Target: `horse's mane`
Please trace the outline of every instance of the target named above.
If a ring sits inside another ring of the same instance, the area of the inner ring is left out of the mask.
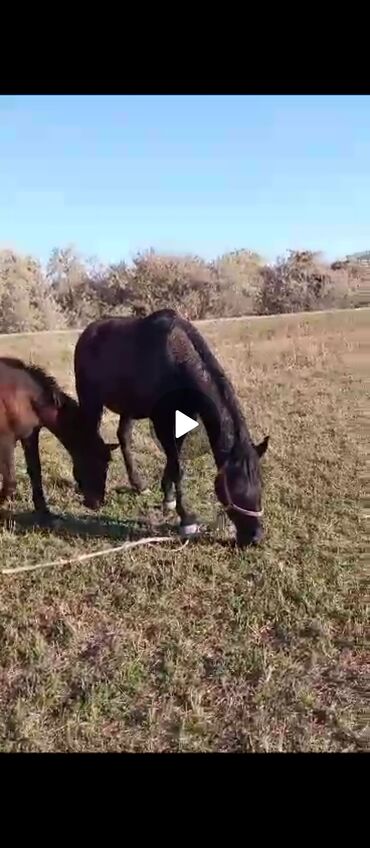
[[[190,321],[183,318],[172,309],[162,309],[143,320],[149,321],[168,332],[174,327],[178,326],[184,331],[198,354],[217,389],[220,398],[229,414],[233,425],[234,435],[233,451],[236,458],[248,462],[248,457],[254,453],[251,449],[253,445],[241,407],[236,396],[235,391],[230,380],[203,337]]]
[[[65,394],[54,377],[49,374],[45,369],[40,366],[30,363],[26,363],[20,359],[11,357],[0,357],[0,363],[15,369],[26,372],[32,377],[42,390],[47,400],[57,406],[61,405],[63,398]]]
[[[29,375],[41,390],[42,396],[34,403],[38,410],[49,405],[58,410],[57,420],[50,423],[50,419],[45,424],[70,452],[74,450],[83,450],[88,447],[96,450],[105,445],[104,441],[98,432],[90,427],[89,422],[85,418],[78,402],[61,388],[56,379],[40,366],[25,362],[17,358],[7,357],[0,357],[0,366],[4,365]]]
[[[11,357],[0,357],[0,363],[28,374],[40,388],[46,403],[54,406],[64,411],[70,421],[71,426],[75,423],[80,411],[77,401],[65,392],[59,385],[56,379],[51,375],[41,366],[25,362],[20,359]]]

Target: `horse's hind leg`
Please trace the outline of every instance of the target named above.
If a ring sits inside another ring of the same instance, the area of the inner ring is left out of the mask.
[[[119,420],[117,434],[130,483],[134,490],[140,493],[146,490],[146,483],[140,476],[134,463],[131,448],[131,443],[133,420],[122,415]],[[123,490],[125,487],[117,487],[117,491]]]
[[[0,462],[3,479],[2,488],[0,492],[0,504],[3,504],[6,499],[14,494],[16,489],[16,481],[14,457],[15,443],[13,438],[8,437],[2,439],[0,447]]]

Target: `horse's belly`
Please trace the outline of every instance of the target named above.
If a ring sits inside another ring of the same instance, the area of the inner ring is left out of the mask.
[[[122,392],[118,395],[114,394],[107,394],[104,401],[104,406],[114,413],[120,415],[126,415],[131,418],[136,419],[147,418],[151,416],[151,412],[153,408],[153,401],[149,402],[147,398],[138,397],[134,394],[130,394]]]
[[[134,419],[143,418],[150,418],[156,406],[168,389],[169,381],[172,376],[171,371],[162,351],[148,350],[143,350],[127,345],[127,350],[124,345],[113,350],[107,349],[96,364],[94,372],[94,382],[102,404],[116,414],[123,415]]]
[[[28,438],[39,423],[39,420],[29,403],[28,399],[25,399],[21,392],[16,392],[12,395],[1,398],[0,407],[0,435],[8,434],[12,434],[15,440]]]

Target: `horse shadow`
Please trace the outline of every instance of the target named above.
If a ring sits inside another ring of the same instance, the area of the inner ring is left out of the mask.
[[[17,535],[23,535],[32,530],[37,530],[46,534],[52,533],[58,536],[64,536],[84,538],[101,538],[117,541],[135,541],[148,536],[165,535],[178,537],[177,526],[165,521],[152,522],[141,519],[126,519],[119,521],[110,520],[104,517],[92,517],[91,514],[76,515],[67,512],[59,513],[51,513],[46,516],[39,516],[35,512],[0,509],[0,526]]]
[[[178,525],[165,521],[147,521],[143,519],[128,519],[117,521],[101,517],[92,517],[90,513],[77,516],[67,512],[61,513],[52,513],[42,518],[33,512],[0,509],[0,528],[8,529],[16,536],[21,536],[32,530],[36,530],[41,534],[48,535],[52,534],[62,538],[97,539],[103,539],[118,543],[137,541],[148,537],[163,536],[181,541]],[[189,540],[191,546],[201,547],[205,545],[214,544],[229,551],[235,548],[235,539],[220,538],[215,527],[202,525],[199,534]]]

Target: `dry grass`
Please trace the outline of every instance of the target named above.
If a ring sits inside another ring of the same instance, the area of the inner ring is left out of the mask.
[[[365,494],[364,437],[359,434],[368,387],[370,310],[201,325],[231,375],[256,438],[270,431],[271,445],[264,463],[267,540],[259,550],[236,554],[220,544],[221,534],[214,529],[181,552],[142,548],[88,564],[0,578],[0,749],[4,751],[348,751],[369,749],[370,675],[365,532],[359,505]],[[49,434],[42,436],[45,488],[51,508],[67,516],[52,533],[30,525],[25,512],[31,508],[30,489],[20,449],[18,457],[18,492],[12,521],[3,522],[1,565],[16,565],[106,547],[107,537],[120,539],[129,533],[129,519],[142,518],[161,523],[159,481],[162,459],[145,422],[134,429],[139,462],[153,486],[149,497],[116,494],[114,486],[124,472],[120,457],[115,454],[106,505],[99,520],[88,522],[71,487],[70,458]],[[71,335],[0,340],[0,352],[32,358],[46,365],[68,389],[73,387],[71,366],[75,337]],[[188,494],[204,520],[212,523],[215,515],[213,460],[206,455],[188,467]],[[106,416],[103,430],[114,437],[114,416]]]

